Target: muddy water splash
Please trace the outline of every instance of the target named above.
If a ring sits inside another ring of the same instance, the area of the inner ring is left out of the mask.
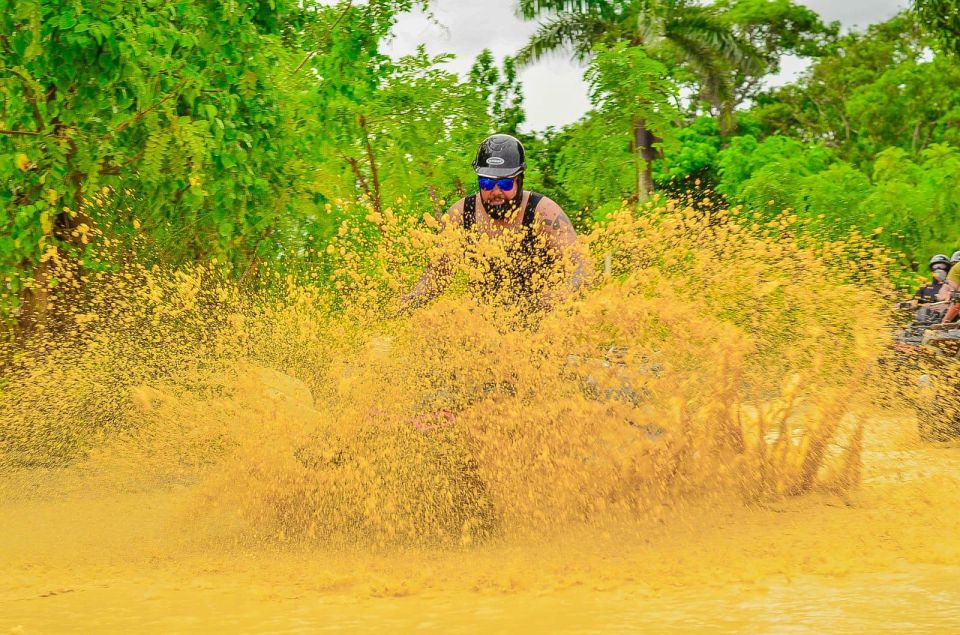
[[[588,291],[530,319],[464,294],[479,259],[454,257],[455,281],[446,297],[406,318],[394,317],[389,299],[413,282],[425,253],[464,254],[462,234],[371,215],[366,226],[344,227],[328,251],[331,286],[311,286],[312,271],[277,281],[278,292],[255,295],[222,282],[213,268],[166,272],[137,269],[103,278],[100,292],[62,311],[71,328],[43,338],[13,357],[2,397],[3,556],[16,574],[12,595],[74,579],[48,597],[105,584],[124,598],[157,572],[168,601],[209,596],[209,585],[231,588],[225,609],[268,631],[270,619],[240,609],[254,593],[269,614],[273,588],[347,599],[453,591],[468,606],[470,590],[530,591],[578,586],[651,592],[670,584],[763,580],[774,574],[829,573],[834,549],[842,563],[864,558],[864,537],[823,510],[824,500],[853,506],[865,468],[863,451],[876,379],[870,372],[882,346],[883,302],[872,280],[851,279],[841,256],[870,248],[867,239],[805,245],[795,218],[757,227],[742,213],[671,204],[638,216],[625,211],[584,239],[599,267]],[[947,542],[935,563],[958,565],[955,543]],[[958,500],[956,473],[946,470],[941,490]],[[185,591],[176,579],[198,580],[210,575],[216,580]],[[385,625],[398,618],[389,602],[379,605]],[[937,528],[957,528],[956,515],[939,519]],[[895,498],[917,513],[913,493]],[[103,627],[121,629],[125,621],[114,614]],[[330,607],[328,616],[346,619],[349,609]],[[531,620],[519,602],[515,621]],[[128,597],[121,612],[139,615]],[[589,594],[574,600],[587,610]],[[804,522],[782,520],[798,512]]]

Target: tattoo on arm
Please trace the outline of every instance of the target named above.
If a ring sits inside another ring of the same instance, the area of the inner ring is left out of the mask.
[[[561,211],[555,218],[551,220],[546,218],[542,221],[545,226],[556,231],[565,226],[571,226],[572,224],[566,214]]]
[[[588,271],[587,263],[585,257],[580,253],[574,253],[574,259],[575,269],[571,275],[568,282],[572,290],[576,291],[586,282]]]

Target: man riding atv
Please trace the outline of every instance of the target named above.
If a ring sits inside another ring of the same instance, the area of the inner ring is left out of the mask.
[[[442,219],[442,232],[459,233],[457,247],[431,262],[413,289],[401,299],[401,313],[426,304],[444,292],[454,276],[453,258],[461,259],[466,270],[471,294],[481,301],[516,312],[520,325],[528,325],[559,299],[581,287],[589,271],[588,258],[568,217],[557,203],[544,195],[523,189],[526,166],[524,146],[519,140],[507,134],[495,134],[482,141],[472,165],[478,180],[479,191],[459,200],[450,207]],[[509,381],[497,384],[493,381],[474,386],[458,385],[455,389],[439,391],[445,393],[440,402],[455,401],[466,403],[496,392],[514,390]],[[421,430],[448,425],[455,419],[454,405],[431,403],[423,407],[428,414],[415,417],[413,423]],[[449,392],[465,392],[453,400]],[[588,362],[577,359],[576,365],[585,366]],[[599,389],[595,389],[605,397],[614,398]]]
[[[943,254],[937,254],[931,258],[928,266],[932,276],[931,281],[917,290],[912,299],[898,304],[899,309],[913,310],[920,307],[917,318],[917,322],[925,324],[935,322],[939,323],[948,307],[944,299],[940,299],[940,293],[945,286],[947,277],[952,265],[951,261]]]
[[[960,251],[956,251],[950,260],[946,279],[942,280],[946,264],[942,255],[935,256],[929,264],[934,276],[933,282],[919,290],[912,301],[901,306],[907,308],[920,307],[913,323],[897,336],[896,350],[907,354],[898,367],[919,374],[914,397],[918,418],[918,430],[921,438],[927,441],[943,441],[960,435],[960,332],[960,325],[953,323],[960,314],[960,265]],[[934,288],[937,292],[935,303],[928,300]]]
[[[494,134],[483,141],[472,164],[478,179],[479,192],[459,200],[446,213],[442,220],[445,231],[458,228],[465,230],[467,243],[463,252],[475,275],[471,281],[471,289],[479,299],[497,301],[501,304],[519,305],[524,312],[547,308],[552,300],[581,286],[587,274],[587,257],[578,244],[576,231],[569,219],[557,203],[541,194],[523,189],[526,166],[524,147],[519,140],[507,134]],[[416,285],[401,301],[403,311],[425,304],[440,295],[450,283],[452,270],[448,255],[431,263]],[[482,249],[493,242],[501,249]],[[564,271],[567,262],[571,271]]]
[[[919,289],[915,294],[913,299],[918,304],[924,304],[938,302],[938,295],[946,280],[952,264],[945,254],[937,254],[931,258],[928,266],[932,276],[931,281]]]
[[[940,323],[949,306],[948,302],[940,298],[941,291],[945,288],[947,277],[952,265],[951,261],[943,254],[938,254],[932,257],[928,265],[932,275],[932,279],[929,283],[918,289],[911,300],[899,303],[896,308],[907,310],[917,310],[913,323],[907,331],[915,331],[920,327],[924,327],[936,323]]]
[[[951,256],[952,266],[947,276],[946,280],[938,292],[938,301],[950,301],[949,308],[944,315],[942,322],[946,324],[955,321],[960,315],[960,282],[960,267],[954,265],[960,261],[960,249]]]

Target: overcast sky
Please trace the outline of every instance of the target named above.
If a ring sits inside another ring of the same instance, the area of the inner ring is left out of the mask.
[[[392,56],[412,53],[422,43],[430,54],[453,53],[458,57],[448,67],[463,74],[469,69],[478,53],[487,47],[500,59],[515,52],[522,47],[536,27],[536,22],[525,22],[515,15],[516,0],[431,0],[432,12],[439,25],[432,22],[421,12],[402,16],[394,31],[394,37],[386,49]],[[523,84],[527,117],[526,130],[540,130],[550,125],[561,126],[579,119],[589,107],[586,86],[582,78],[583,70],[562,54],[554,58],[542,61],[522,71],[520,78]],[[839,20],[846,29],[866,26],[887,19],[908,6],[910,0],[798,0],[819,12],[825,21]],[[800,60],[788,59],[783,63],[783,73],[772,82],[776,84],[787,82],[804,68]]]

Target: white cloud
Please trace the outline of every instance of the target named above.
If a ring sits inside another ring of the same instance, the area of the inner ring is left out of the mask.
[[[432,0],[431,10],[438,24],[431,22],[424,13],[418,12],[402,16],[393,32],[394,36],[385,50],[392,55],[410,54],[422,43],[431,54],[452,53],[458,57],[448,67],[459,73],[467,73],[477,54],[488,47],[498,59],[516,52],[534,31],[537,25],[521,20],[516,13],[516,0]],[[586,83],[582,79],[583,69],[563,56],[559,55],[526,68],[519,76],[523,84],[528,121],[525,128],[531,130],[542,129],[550,125],[561,126],[579,119],[589,107]],[[909,0],[799,0],[803,4],[819,12],[825,21],[840,21],[845,28],[863,27],[889,18],[909,5]],[[788,82],[805,68],[803,62],[794,58],[784,61],[783,72],[770,83],[777,85]]]
[[[910,4],[909,0],[800,0],[800,4],[805,5],[816,11],[827,21],[839,21],[846,28],[864,28],[868,25],[886,20],[892,17],[897,13],[907,8]]]

